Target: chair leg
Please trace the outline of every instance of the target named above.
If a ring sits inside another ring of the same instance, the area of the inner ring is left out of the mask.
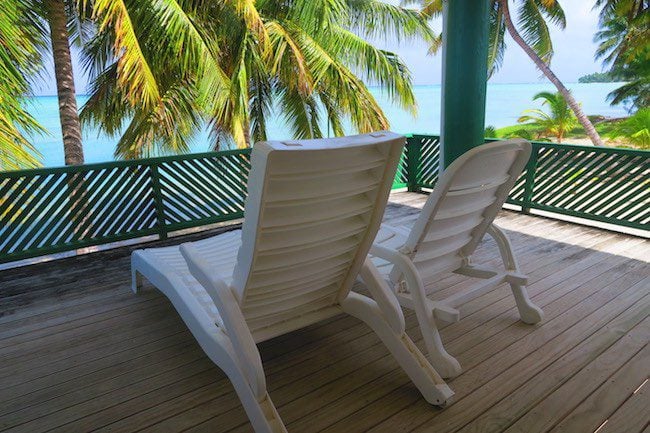
[[[444,347],[437,326],[432,310],[425,309],[423,305],[415,304],[416,315],[428,354],[429,359],[433,365],[443,378],[452,378],[459,375],[463,370],[458,360],[448,353]]]
[[[254,391],[252,386],[235,351],[230,338],[223,332],[219,331],[210,324],[189,323],[195,337],[207,355],[219,368],[223,370],[231,382],[256,433],[287,433],[286,428],[267,391],[265,385],[261,388]],[[183,316],[190,318],[190,322],[197,319],[191,316]]]
[[[287,430],[267,392],[260,401],[256,398],[249,385],[241,373],[228,374],[228,375],[242,404],[255,432],[258,433],[287,433]]]
[[[131,273],[131,281],[132,279],[131,288],[133,292],[133,293],[137,294],[140,290],[142,288],[143,282],[143,278],[141,274],[133,267],[132,266]]]
[[[528,295],[525,286],[510,281],[510,284],[519,312],[521,320],[528,324],[534,324],[543,320],[543,311],[537,306],[533,304]],[[487,232],[496,242],[506,269],[519,272],[519,267],[513,251],[512,246],[505,232],[494,224],[488,228]]]
[[[394,330],[385,319],[381,310],[375,301],[352,291],[341,303],[343,311],[363,321],[372,328],[407,374],[426,400],[431,404],[443,406],[451,402],[454,393],[448,386],[408,336],[403,329],[399,331]]]
[[[541,322],[543,319],[543,313],[542,309],[534,304],[530,299],[527,292],[526,287],[512,282],[510,285],[514,296],[521,320],[528,324],[535,324]]]

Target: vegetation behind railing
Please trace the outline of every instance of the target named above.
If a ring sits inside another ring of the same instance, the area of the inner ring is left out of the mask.
[[[164,238],[172,231],[236,219],[243,216],[247,177],[250,167],[250,149],[246,149],[76,166],[6,172],[0,173],[0,263],[8,262],[97,245],[154,235]],[[648,230],[650,221],[650,152],[608,148],[534,143],[533,155],[525,171],[511,192],[509,202],[521,206],[523,210],[538,209],[630,227]],[[431,135],[414,135],[409,137],[393,187],[419,191],[423,188],[433,188],[437,179],[439,160],[439,138]]]

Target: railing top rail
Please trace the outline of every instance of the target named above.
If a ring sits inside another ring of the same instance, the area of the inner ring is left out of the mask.
[[[617,153],[631,155],[646,156],[650,156],[650,150],[636,149],[613,147],[601,147],[569,143],[559,143],[540,141],[528,140],[536,147],[544,146],[546,147],[551,146],[560,148],[584,150],[608,153]],[[440,138],[440,134],[415,133],[405,134],[409,138]],[[498,141],[507,140],[504,138],[491,138],[487,137],[486,141]]]
[[[223,155],[244,154],[250,153],[251,149],[237,149],[227,150],[164,156],[130,160],[123,160],[86,164],[75,166],[64,166],[28,169],[9,171],[0,171],[0,177],[7,178],[22,177],[28,175],[45,175],[59,173],[65,173],[94,170],[107,168],[136,166],[141,165],[154,165],[166,162],[194,159]],[[535,141],[530,141],[536,148],[541,146],[580,150],[602,153],[612,153],[643,156],[650,156],[650,150],[620,148],[608,147],[599,147],[566,143],[558,143]],[[409,133],[404,135],[408,138],[439,138],[438,134],[414,133]],[[499,138],[486,138],[486,141],[493,141],[504,140]]]

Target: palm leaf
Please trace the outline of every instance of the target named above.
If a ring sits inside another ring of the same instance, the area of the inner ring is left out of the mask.
[[[93,15],[97,21],[100,33],[110,29],[114,37],[114,52],[117,57],[117,85],[125,89],[125,96],[132,106],[143,104],[146,110],[157,104],[161,98],[159,88],[148,61],[145,56],[135,31],[129,10],[124,0],[95,0]]]

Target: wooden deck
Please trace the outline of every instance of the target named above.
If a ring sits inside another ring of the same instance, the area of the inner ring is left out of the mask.
[[[443,328],[442,335],[450,352],[460,360],[465,372],[449,384],[456,393],[455,402],[444,410],[427,405],[368,327],[353,318],[342,316],[260,344],[271,395],[290,432],[404,432],[408,431],[455,432],[595,432],[640,432],[648,428],[650,403],[648,377],[650,370],[650,240],[504,211],[497,221],[510,235],[523,268],[530,275],[529,293],[546,314],[543,324],[531,327],[518,321],[514,302],[505,286],[463,305],[461,322]],[[230,383],[202,352],[166,298],[150,288],[137,296],[129,292],[129,247],[0,272],[0,430],[28,432],[143,431],[244,432],[251,428]],[[396,192],[385,218],[395,224],[408,224],[417,214],[427,196]],[[496,262],[494,243],[485,241],[475,262]],[[409,334],[421,343],[414,316],[406,312]],[[451,276],[440,283],[452,290],[465,283],[461,277]]]

